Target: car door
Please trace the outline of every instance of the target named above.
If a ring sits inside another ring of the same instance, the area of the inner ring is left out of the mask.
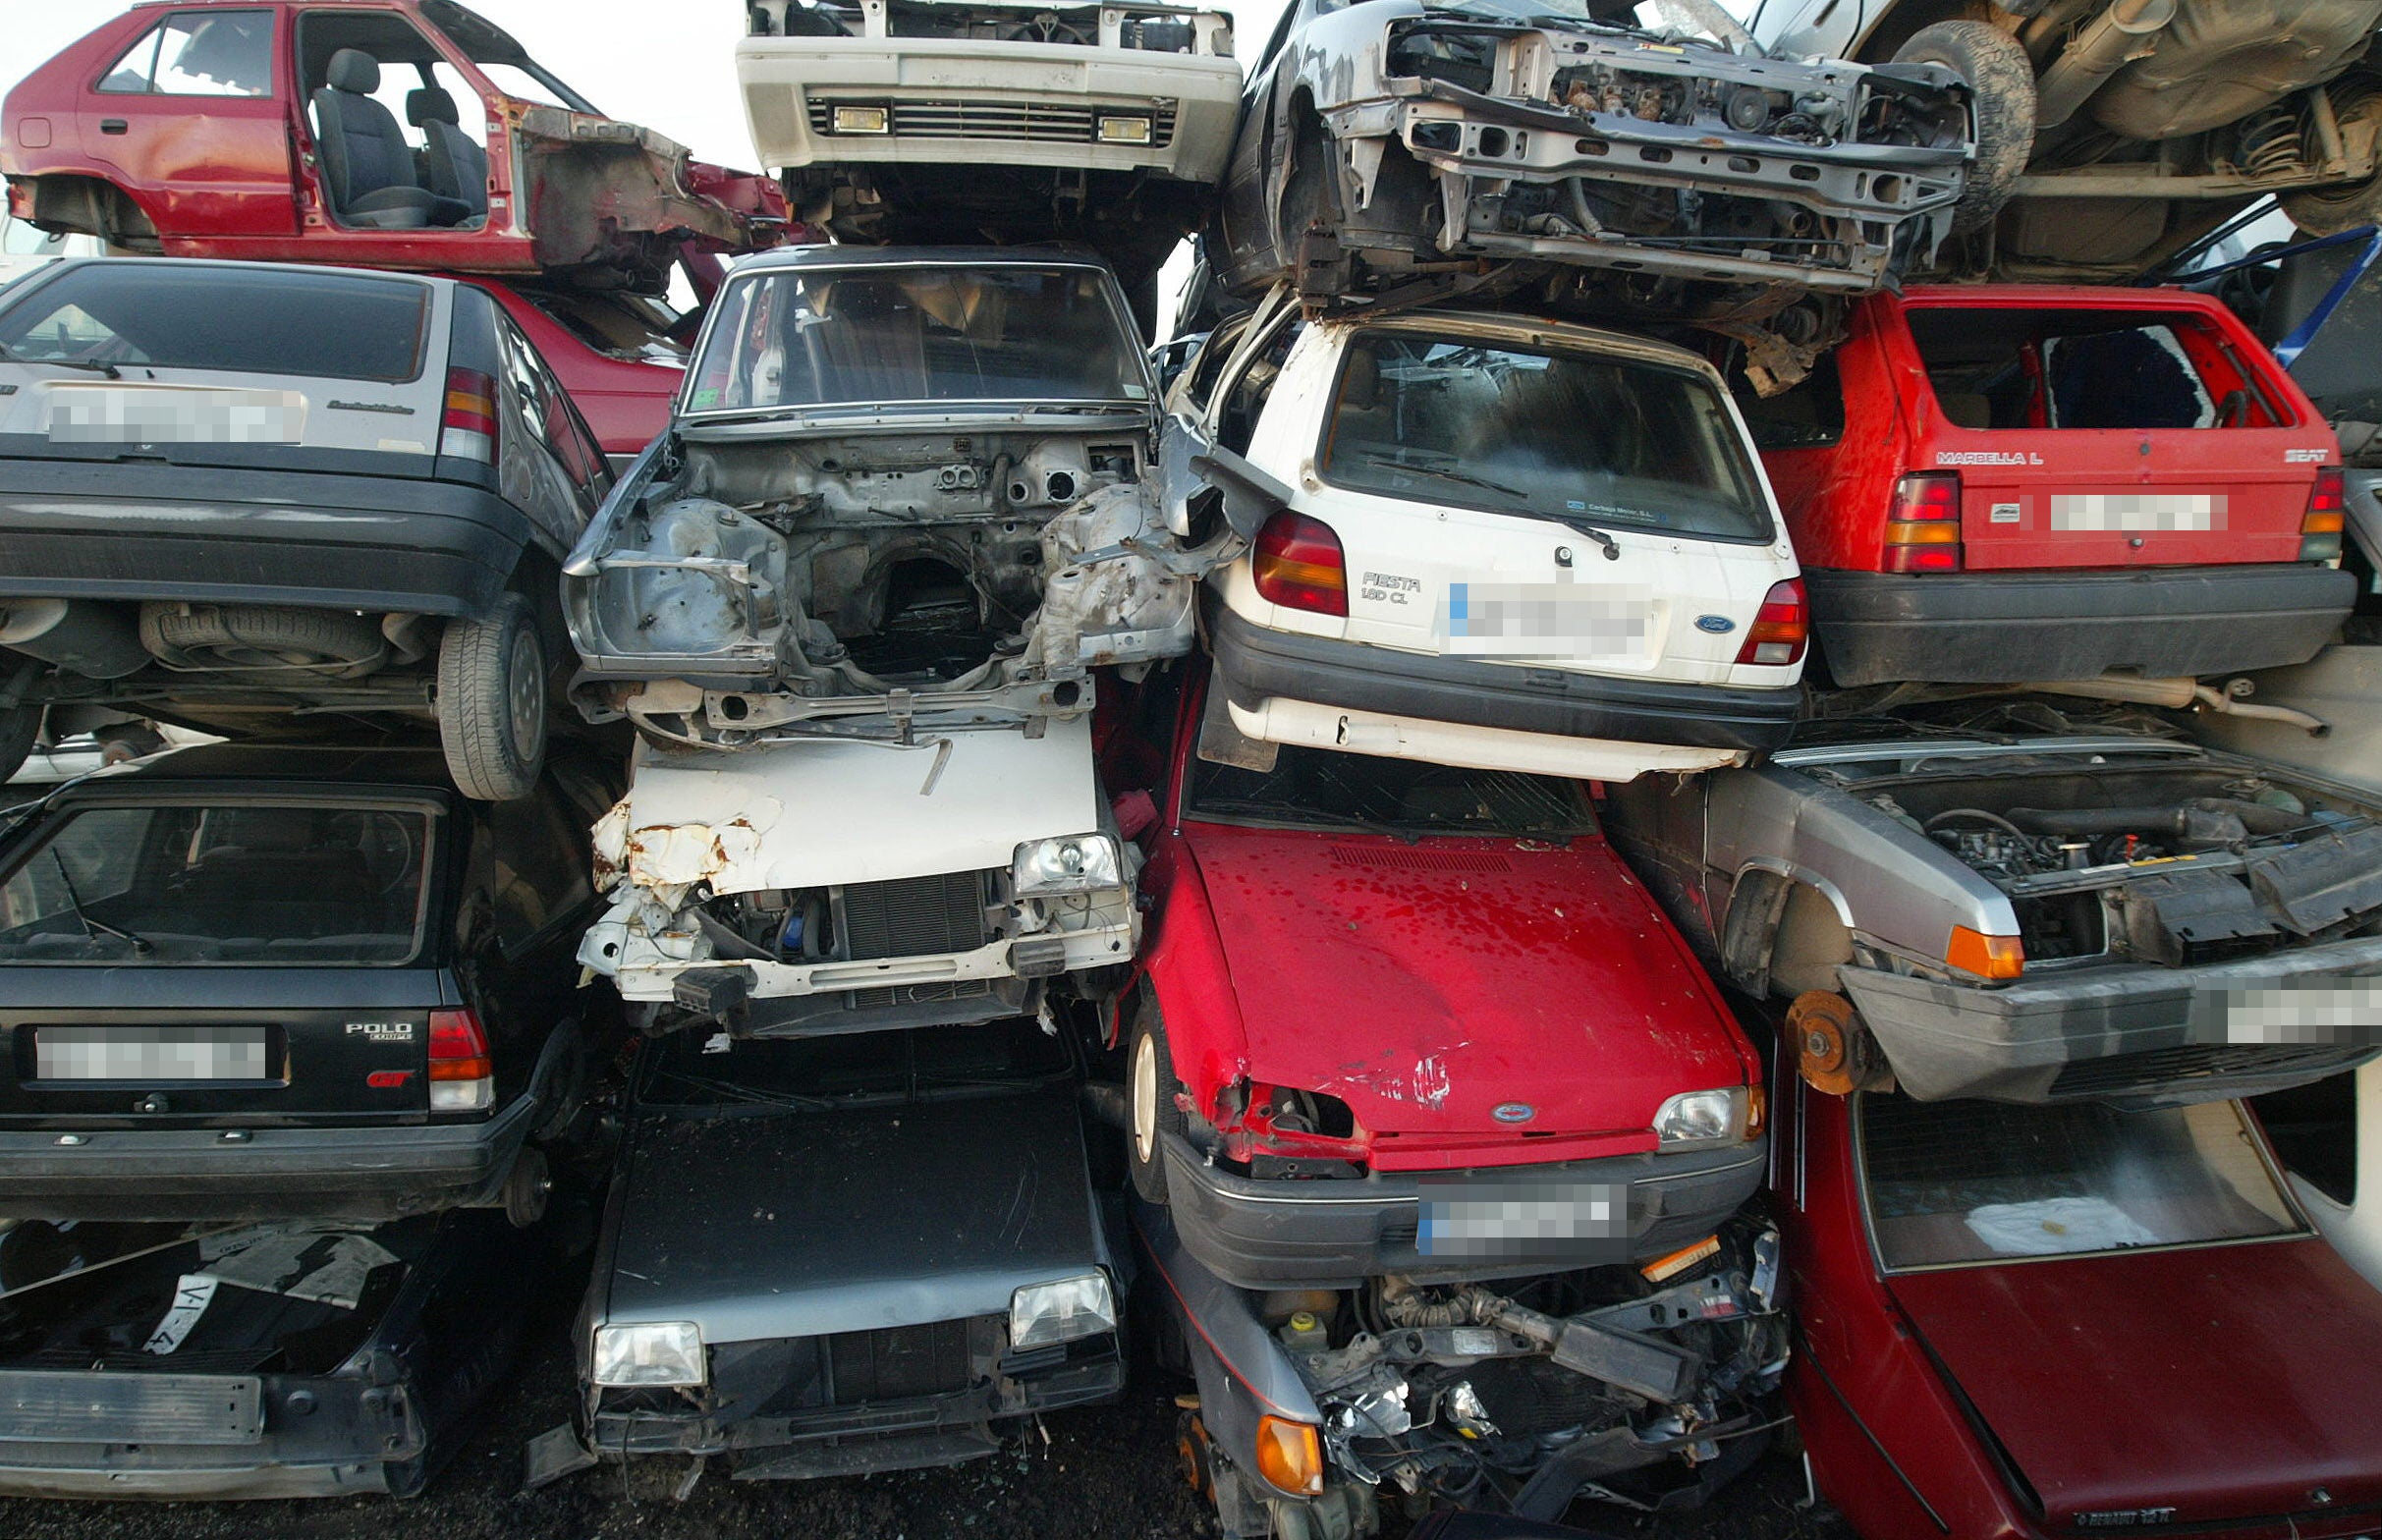
[[[519,327],[491,307],[504,371],[499,390],[505,398],[506,430],[499,480],[506,497],[529,517],[558,556],[578,541],[611,480],[604,461],[562,388]]]
[[[1314,0],[1299,0],[1286,7],[1261,58],[1251,69],[1243,101],[1241,119],[1222,185],[1217,228],[1222,237],[1224,277],[1228,288],[1258,283],[1287,264],[1289,254],[1277,248],[1273,216],[1275,147],[1286,107],[1290,82],[1286,71],[1292,55],[1288,43],[1295,29],[1314,12]]]
[[[167,10],[89,85],[79,114],[83,142],[93,156],[113,166],[152,216],[161,236],[239,237],[292,236],[298,231],[289,129],[294,88],[284,50],[276,45],[286,29],[276,8]]]

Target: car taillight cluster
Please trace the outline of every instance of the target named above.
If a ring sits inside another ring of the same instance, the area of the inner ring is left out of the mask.
[[[1935,471],[1907,474],[1898,481],[1886,528],[1883,558],[1884,571],[1898,573],[1958,572],[1963,564],[1961,541],[1961,480],[1956,472]]]
[[[1343,618],[1349,614],[1345,556],[1341,542],[1331,526],[1305,516],[1286,512],[1275,515],[1260,530],[1252,548],[1251,569],[1256,590],[1265,599],[1289,608]]]
[[[447,375],[439,453],[494,466],[499,432],[494,378],[482,372],[459,367],[449,369]]]
[[[428,1072],[431,1112],[482,1111],[493,1105],[493,1072],[487,1036],[474,1012],[465,1009],[431,1011],[429,1018]]]
[[[2346,485],[2344,469],[2336,466],[2326,466],[2318,469],[2301,522],[2301,543],[2298,559],[2306,562],[2335,562],[2342,556],[2346,507]]]
[[[1740,664],[1782,666],[1795,664],[1802,659],[1809,635],[1809,611],[1801,578],[1792,578],[1775,583],[1768,591],[1736,660]]]

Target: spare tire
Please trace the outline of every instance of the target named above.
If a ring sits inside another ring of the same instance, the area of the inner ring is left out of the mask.
[[[2016,38],[1983,21],[1956,20],[1933,24],[1912,34],[1896,53],[1895,62],[1937,64],[1953,69],[1970,85],[1976,149],[1964,192],[1954,208],[1953,233],[1965,234],[1988,227],[2007,202],[2031,154],[2036,122],[2036,88],[2032,63]]]
[[[141,644],[153,656],[178,669],[238,673],[252,677],[296,673],[318,679],[354,679],[375,672],[387,658],[388,645],[374,622],[345,611],[277,605],[152,602],[142,604],[139,627]]]

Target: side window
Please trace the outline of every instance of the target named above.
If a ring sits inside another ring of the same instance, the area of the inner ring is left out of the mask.
[[[571,913],[589,897],[587,860],[581,842],[573,837],[547,797],[535,796],[490,805],[496,924],[500,943],[510,950]]]
[[[1230,358],[1247,325],[1247,317],[1242,317],[1220,323],[1207,336],[1191,361],[1189,381],[1184,388],[1186,406],[1195,415],[1203,415],[1225,362]]]
[[[97,87],[103,92],[230,97],[263,97],[271,94],[272,13],[261,11],[173,12],[156,25],[117,61]]]
[[[506,316],[501,325],[506,389],[514,396],[524,426],[535,436],[570,481],[585,512],[593,512],[593,501],[601,496],[607,464],[586,434],[561,386],[516,323]]]
[[[1295,324],[1283,327],[1237,377],[1226,382],[1216,417],[1216,442],[1239,455],[1247,453],[1259,419],[1301,327]]]
[[[1740,370],[1729,375],[1732,394],[1757,448],[1763,451],[1831,447],[1841,441],[1846,427],[1846,407],[1834,353],[1823,355],[1803,380],[1782,393],[1766,398],[1759,395]]]

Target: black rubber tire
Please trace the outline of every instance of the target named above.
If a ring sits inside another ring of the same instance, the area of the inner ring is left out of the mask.
[[[43,708],[36,706],[16,706],[0,712],[0,783],[4,783],[20,769],[37,742],[44,715]]]
[[[533,1228],[545,1217],[552,1188],[549,1164],[543,1151],[533,1144],[526,1144],[520,1151],[506,1178],[502,1193],[504,1210],[509,1224],[516,1229],[526,1230]]]
[[[1983,21],[1956,20],[1931,24],[1911,35],[1895,54],[1895,62],[1943,64],[1958,73],[1970,85],[1976,149],[1965,191],[1953,210],[1953,232],[1961,235],[1988,227],[2007,202],[2032,151],[2037,102],[2034,73],[2025,51],[2013,36]]]
[[[292,669],[330,679],[360,677],[378,668],[389,648],[374,622],[349,612],[281,605],[230,604],[188,604],[152,602],[142,605],[139,628],[142,644],[153,656],[188,667],[219,667],[253,673]]]
[[[505,801],[527,796],[535,785],[545,753],[548,687],[545,652],[527,600],[518,593],[506,593],[488,618],[448,621],[438,650],[437,715],[446,760],[460,790],[476,800]]]
[[[2361,181],[2331,187],[2303,189],[2278,195],[2278,205],[2299,233],[2312,238],[2337,234],[2382,220],[2382,174]],[[2350,124],[2382,115],[2382,80],[2360,73],[2325,87],[2344,129]]]
[[[1129,1174],[1136,1193],[1150,1204],[1163,1206],[1170,1202],[1160,1142],[1167,1132],[1181,1133],[1185,1126],[1184,1115],[1174,1099],[1181,1086],[1174,1071],[1161,1014],[1153,995],[1142,991],[1127,1057],[1128,1122],[1126,1145]]]

